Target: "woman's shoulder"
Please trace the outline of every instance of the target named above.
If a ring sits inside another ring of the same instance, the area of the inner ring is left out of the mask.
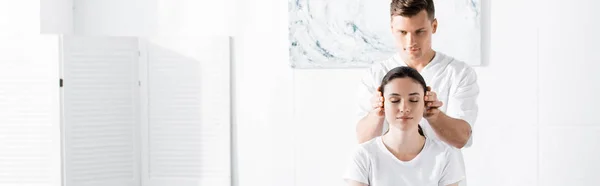
[[[378,137],[376,137],[368,141],[364,142],[360,144],[359,143],[359,148],[366,151],[372,151],[377,149],[378,147],[378,141],[382,139],[381,138],[380,136]]]
[[[358,155],[363,156],[363,157],[368,158],[372,156],[373,156],[374,153],[378,152],[379,148],[379,144],[378,143],[380,139],[381,141],[380,137],[376,137],[368,141],[362,143],[358,145],[355,151],[357,156]]]

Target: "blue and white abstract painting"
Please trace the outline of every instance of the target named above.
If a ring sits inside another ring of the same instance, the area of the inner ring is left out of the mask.
[[[360,68],[369,67],[373,62],[386,59],[392,56],[396,51],[390,29],[389,0],[288,0],[289,24],[289,51],[292,68]],[[432,43],[434,50],[448,54],[471,65],[479,65],[481,61],[481,50],[480,7],[479,0],[434,0],[438,22],[438,28],[437,33],[433,35]]]

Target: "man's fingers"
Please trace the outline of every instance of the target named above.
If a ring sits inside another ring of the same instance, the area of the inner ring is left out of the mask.
[[[376,107],[378,108],[373,109],[372,113],[373,112],[378,116],[383,116],[384,114],[384,112],[382,108],[380,107]]]
[[[431,96],[425,96],[425,101],[431,102],[435,101],[439,101],[437,99],[437,97],[433,96],[429,95]]]
[[[437,101],[437,94],[434,92],[427,92],[427,96],[426,94],[425,99],[427,101]]]
[[[383,97],[374,95],[371,99],[371,102],[372,104],[381,103],[385,100],[384,99]]]
[[[428,107],[434,108],[438,108],[442,106],[444,104],[440,101],[435,101],[433,102],[429,102],[425,105]]]
[[[440,112],[440,110],[436,108],[429,108],[431,109],[427,109],[424,113],[424,117],[425,115],[426,117],[434,115]]]
[[[433,97],[437,97],[437,94],[435,92],[429,91],[428,94],[428,96]]]
[[[436,102],[432,102],[432,106],[430,107],[434,107],[437,108],[443,106],[443,102],[439,101],[434,101]]]
[[[376,103],[372,104],[372,108],[379,108],[383,107],[383,103],[379,102],[381,103]]]
[[[379,107],[381,108],[377,108],[377,112],[379,116],[384,116],[384,112],[383,108]]]
[[[381,107],[378,105],[380,104],[372,104],[372,107],[373,109]]]

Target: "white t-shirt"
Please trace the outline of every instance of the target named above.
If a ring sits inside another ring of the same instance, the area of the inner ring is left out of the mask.
[[[477,82],[477,76],[474,70],[465,63],[457,60],[440,52],[437,52],[433,59],[420,73],[426,81],[427,86],[430,86],[437,95],[437,99],[444,103],[440,110],[451,117],[465,120],[473,128],[478,112],[478,107],[476,100],[479,94],[479,88]],[[359,107],[356,117],[357,122],[365,116],[372,110],[370,99],[375,91],[379,87],[384,76],[392,69],[399,66],[407,66],[401,59],[398,53],[389,59],[373,64],[364,75],[358,88],[357,96]],[[440,140],[427,121],[423,119],[420,124],[424,132],[427,137],[436,140]],[[384,128],[382,133],[388,130],[388,124],[384,121]],[[472,143],[472,138],[470,138],[465,147],[470,147]]]
[[[344,180],[351,180],[366,184],[370,186],[444,186],[458,182],[464,179],[465,175],[461,168],[461,161],[458,157],[459,151],[439,141],[426,138],[424,146],[422,150],[416,157],[409,161],[402,161],[396,158],[385,146],[381,137],[376,137],[370,141],[360,144],[353,156],[344,175]]]

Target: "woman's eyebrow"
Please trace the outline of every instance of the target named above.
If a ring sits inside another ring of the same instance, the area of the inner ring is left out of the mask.
[[[396,93],[390,93],[389,96],[402,96],[400,94]],[[421,93],[416,92],[412,93],[410,93],[409,96],[421,95],[419,94]]]

